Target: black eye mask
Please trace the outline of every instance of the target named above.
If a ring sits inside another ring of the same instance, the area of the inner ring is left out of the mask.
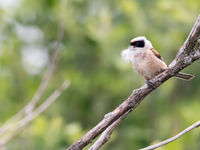
[[[142,41],[135,41],[130,43],[131,46],[143,48],[145,45],[144,40],[140,40]]]

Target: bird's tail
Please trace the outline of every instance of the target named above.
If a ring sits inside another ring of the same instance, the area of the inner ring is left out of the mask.
[[[180,72],[174,76],[180,79],[189,81],[190,80],[194,78],[196,76],[189,74],[183,73]]]

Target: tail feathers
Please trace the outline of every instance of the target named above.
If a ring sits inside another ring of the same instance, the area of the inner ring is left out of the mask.
[[[174,76],[180,79],[189,81],[190,80],[194,78],[196,76],[189,74],[183,73],[180,72]]]

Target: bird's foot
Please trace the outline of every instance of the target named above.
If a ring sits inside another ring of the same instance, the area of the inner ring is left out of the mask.
[[[160,73],[161,73],[167,70],[168,69],[160,69]]]
[[[147,80],[146,81],[147,86],[151,87],[156,88],[156,87],[151,81]]]

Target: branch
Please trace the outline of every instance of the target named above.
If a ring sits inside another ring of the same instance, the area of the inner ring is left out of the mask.
[[[128,113],[128,112],[126,113],[118,119],[108,127],[104,131],[94,144],[91,146],[89,150],[97,150],[102,146],[109,140],[112,133],[117,126],[120,122]]]
[[[3,146],[9,142],[7,141],[9,141],[19,133],[20,133],[21,130],[27,125],[35,118],[49,107],[61,94],[65,89],[69,87],[70,82],[67,79],[63,84],[50,95],[39,107],[32,112],[19,122],[18,122],[16,126],[13,126],[15,127],[11,129],[14,131],[9,134],[8,135],[4,140],[0,140],[0,147]]]
[[[134,90],[127,100],[126,100],[116,108],[116,109],[109,113],[104,116],[103,120],[99,122],[96,126],[87,133],[80,139],[71,145],[68,149],[69,150],[79,150],[83,148],[90,143],[100,134],[114,122],[122,116],[128,112],[128,113],[137,107],[148,94],[158,87],[164,82],[175,75],[180,71],[189,65],[190,65],[196,60],[200,58],[200,54],[199,50],[195,51],[194,52],[195,45],[200,37],[200,16],[199,16],[195,24],[192,29],[192,30],[182,48],[180,49],[178,54],[174,61],[169,65],[169,69],[158,75],[153,79],[152,78],[151,82],[154,86],[150,87],[145,84],[141,88]]]
[[[12,138],[19,134],[22,129],[27,125],[36,117],[48,108],[61,94],[69,85],[71,83],[67,80],[62,84],[60,88],[56,89],[44,102],[37,107],[36,107],[39,102],[40,101],[43,94],[46,90],[50,80],[58,62],[59,53],[59,49],[61,44],[61,41],[63,37],[64,29],[63,23],[65,19],[65,9],[62,4],[61,6],[61,14],[60,23],[58,27],[58,30],[56,43],[52,57],[49,64],[46,72],[41,83],[40,83],[39,87],[33,97],[28,104],[17,113],[4,124],[0,129],[0,136],[4,135],[5,139],[1,138],[0,141],[0,149],[4,150],[6,149],[5,144],[9,142]]]
[[[57,41],[54,53],[53,53],[51,61],[44,76],[42,81],[39,86],[39,87],[33,97],[28,104],[17,113],[4,124],[0,129],[0,135],[3,135],[6,131],[12,127],[15,121],[19,120],[24,116],[22,115],[27,115],[31,113],[35,108],[35,106],[41,98],[41,97],[45,91],[47,87],[53,73],[55,69],[56,63],[57,65],[59,49],[62,37],[63,37],[63,26],[61,23],[58,28],[58,32]]]
[[[40,85],[37,91],[34,96],[30,102],[24,109],[24,110],[26,113],[27,114],[33,111],[35,107],[35,106],[40,99],[46,89],[49,82],[53,73],[58,62],[59,48],[60,48],[61,40],[63,36],[64,28],[63,30],[63,26],[61,23],[58,28],[58,32],[56,45],[55,47],[54,54],[53,54],[51,62],[43,79],[43,80]]]
[[[200,125],[200,121],[199,121],[195,123],[184,130],[176,135],[170,138],[159,143],[155,144],[151,146],[146,147],[139,150],[150,150],[160,147],[176,140],[185,134],[193,129],[198,128]]]

